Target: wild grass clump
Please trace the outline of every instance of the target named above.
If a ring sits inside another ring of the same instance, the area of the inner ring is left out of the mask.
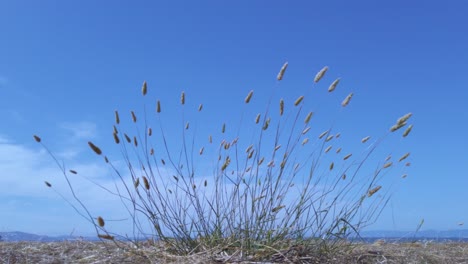
[[[391,195],[391,186],[384,184],[384,176],[401,164],[409,156],[409,152],[402,155],[398,162],[374,157],[375,150],[386,136],[407,125],[411,113],[402,117],[378,140],[371,142],[371,136],[353,135],[348,137],[363,145],[363,150],[348,150],[340,140],[343,136],[333,124],[323,132],[315,131],[321,125],[313,123],[316,111],[309,111],[308,94],[296,96],[294,101],[279,98],[279,110],[277,104],[271,104],[275,90],[262,113],[250,113],[249,108],[255,101],[254,91],[250,90],[244,99],[243,114],[249,116],[236,127],[232,122],[218,120],[218,130],[198,137],[192,131],[197,122],[188,122],[183,114],[179,131],[166,131],[161,100],[151,99],[156,103],[154,112],[145,115],[137,120],[137,113],[132,110],[126,123],[115,110],[112,140],[120,149],[127,168],[121,171],[106,154],[96,143],[87,142],[94,154],[104,156],[105,162],[114,172],[122,187],[115,185],[116,190],[104,189],[121,200],[131,220],[130,226],[135,232],[134,244],[138,244],[138,239],[143,238],[165,242],[170,251],[179,254],[190,254],[205,251],[256,256],[260,258],[270,257],[287,248],[301,247],[303,252],[326,254],[341,245],[351,236],[358,236],[360,230],[377,219]],[[116,242],[127,237],[114,233],[106,227],[104,219],[98,213],[90,212],[75,193],[72,185],[68,179],[68,173],[78,174],[73,170],[67,170],[46,147],[36,134],[33,139],[45,147],[61,169],[77,204],[70,203],[76,211],[94,226],[99,238]],[[182,91],[179,105],[185,110],[190,107],[188,95]],[[277,76],[279,90],[282,94],[280,82],[284,77],[289,63],[285,63]],[[325,67],[316,74],[313,81],[317,86],[329,68]],[[341,112],[349,105],[353,92],[345,92],[349,95],[341,102]],[[181,132],[180,144],[172,146],[174,140],[166,136]],[[328,92],[334,92],[341,79],[337,77],[328,88]],[[145,81],[141,91],[143,96],[148,96],[150,89]],[[369,172],[367,163],[377,163],[377,169]],[[196,104],[193,109],[200,113],[204,104]],[[411,130],[411,124],[402,136],[407,136]],[[127,123],[135,127],[133,131],[128,131]],[[50,182],[45,182],[48,187],[53,188]]]

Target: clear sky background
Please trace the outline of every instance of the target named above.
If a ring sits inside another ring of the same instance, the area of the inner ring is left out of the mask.
[[[425,220],[423,228],[443,230],[460,228],[456,223],[468,221],[468,138],[468,82],[466,77],[468,68],[468,3],[463,1],[263,1],[0,1],[0,231],[22,231],[43,234],[90,234],[94,230],[51,190],[46,188],[43,181],[48,180],[67,193],[66,186],[59,184],[61,176],[53,161],[31,137],[36,133],[69,166],[94,179],[110,182],[109,173],[102,161],[90,152],[86,143],[91,140],[107,150],[118,150],[112,143],[113,110],[118,108],[129,121],[129,109],[141,110],[143,100],[140,93],[141,84],[146,79],[150,91],[145,101],[152,112],[157,98],[166,103],[166,120],[180,120],[180,112],[176,106],[182,89],[187,93],[187,106],[195,112],[199,103],[204,103],[206,114],[199,121],[198,130],[204,138],[212,127],[219,127],[223,121],[234,123],[238,120],[244,97],[253,88],[256,98],[268,95],[276,84],[275,76],[285,61],[290,64],[281,87],[281,94],[290,104],[299,95],[321,88],[325,97],[327,85],[337,77],[342,78],[334,97],[336,105],[352,90],[355,96],[345,117],[330,111],[330,118],[337,120],[343,131],[358,140],[367,135],[384,135],[397,118],[412,111],[413,133],[398,146],[399,151],[411,151],[408,177],[398,184],[391,202],[378,222],[368,229],[415,230],[421,219]],[[118,209],[118,203],[103,197],[98,189],[75,178],[75,183],[83,198],[99,208],[104,215],[110,215]],[[320,86],[314,86],[313,77],[325,65],[331,68]],[[317,112],[327,119],[328,106],[323,98],[317,96]],[[176,141],[181,134],[169,133],[170,140]],[[260,105],[248,113],[261,111],[265,107]],[[392,177],[399,178],[398,170]],[[391,149],[393,144],[382,145]]]

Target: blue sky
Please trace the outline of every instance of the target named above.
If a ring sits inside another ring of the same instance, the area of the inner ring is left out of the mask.
[[[465,106],[468,99],[468,82],[466,78],[468,55],[467,3],[463,1],[386,1],[188,1],[47,1],[1,1],[0,6],[0,194],[0,231],[16,230],[44,234],[92,233],[93,229],[53,192],[44,186],[43,181],[59,182],[60,174],[53,162],[32,139],[33,134],[39,134],[51,149],[70,166],[111,184],[105,176],[109,172],[86,146],[89,139],[106,149],[115,149],[112,143],[113,110],[118,109],[127,116],[132,108],[140,112],[143,101],[152,112],[156,100],[163,102],[167,120],[180,120],[181,113],[177,103],[182,90],[187,93],[188,119],[200,103],[204,103],[206,113],[200,117],[197,132],[204,135],[224,122],[235,125],[242,111],[238,110],[248,92],[254,89],[256,98],[266,98],[276,86],[275,76],[285,61],[290,63],[280,90],[281,97],[290,102],[308,91],[322,89],[325,93],[317,94],[315,105],[319,120],[336,120],[344,132],[357,138],[384,135],[397,118],[412,111],[413,132],[402,144],[398,143],[398,151],[410,151],[412,166],[407,169],[408,177],[397,185],[391,202],[379,220],[369,229],[415,230],[421,219],[425,219],[424,229],[456,229],[459,222],[468,222],[467,192],[468,180],[468,155],[465,150],[468,146],[468,113]],[[103,214],[117,211],[118,204],[102,196],[97,188],[76,180],[77,189],[82,189],[84,198],[106,204]],[[351,90],[355,95],[347,113],[334,112],[325,100],[340,102]],[[313,77],[324,66],[330,67],[321,86],[314,86]],[[338,77],[342,78],[337,90],[331,97],[326,92],[327,84]],[[141,98],[140,86],[145,79],[148,83],[149,91],[148,98]],[[169,133],[169,140],[177,142],[179,134]],[[381,147],[397,151],[391,141]],[[244,113],[263,111],[260,105]]]

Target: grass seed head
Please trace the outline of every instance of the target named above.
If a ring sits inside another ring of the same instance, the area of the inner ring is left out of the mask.
[[[307,124],[310,122],[312,115],[313,117],[313,112],[309,112],[304,121],[306,125]]]
[[[329,85],[328,92],[333,92],[336,88],[339,82],[340,82],[340,78],[336,79],[330,86]]]
[[[131,143],[131,138],[125,133],[124,132],[124,136],[127,142],[130,143]]]
[[[250,101],[253,95],[253,90],[251,90],[248,94],[245,99],[245,103],[248,104]]]
[[[88,144],[93,151],[98,155],[101,155],[102,153],[101,149],[95,145],[91,142],[89,140]]]
[[[202,147],[199,151],[199,155],[202,155],[204,151],[204,147]]]
[[[200,104],[198,108],[198,112],[200,112],[203,108],[203,104]]]
[[[161,159],[162,166],[163,165],[165,165],[166,164],[164,159]]]
[[[138,146],[138,142],[136,136],[134,136],[133,141],[136,148]]]
[[[308,127],[306,128],[302,131],[303,136],[304,135],[312,128],[310,127]]]
[[[147,93],[147,84],[145,80],[142,86],[142,93],[144,97]]]
[[[343,159],[343,160],[347,160],[348,159],[353,155],[351,154],[346,155]]]
[[[47,187],[52,187],[52,186],[49,182],[45,181],[44,183],[45,183]]]
[[[309,142],[309,140],[310,139],[306,138],[302,141],[302,144],[303,146]]]
[[[394,132],[405,126],[406,126],[407,123],[405,122],[401,123],[398,123],[392,126],[390,129],[391,132]]]
[[[224,133],[225,133],[226,127],[225,123],[223,123],[221,132]]]
[[[304,97],[305,96],[299,96],[294,103],[295,106],[297,106],[303,101]]]
[[[114,132],[113,134],[114,140],[116,144],[119,144],[120,142],[119,136]]]
[[[132,120],[135,124],[137,120],[135,113],[134,112],[134,111],[131,111]]]
[[[404,174],[401,176],[403,179],[407,177],[407,174]]]
[[[77,173],[77,171],[73,170],[69,170],[69,172],[76,175]]]
[[[260,120],[261,115],[259,114],[258,113],[255,119],[255,123],[258,124]]]
[[[114,240],[115,237],[107,234],[98,234],[98,237],[102,239],[109,240]]]
[[[337,149],[336,152],[337,154],[341,152],[342,148],[341,147]]]
[[[349,103],[352,97],[353,97],[353,93],[350,93],[343,101],[341,105],[344,107],[346,107]]]
[[[330,171],[333,170],[334,166],[334,162],[331,162],[330,167],[329,166]]]
[[[284,63],[284,64],[281,69],[277,76],[277,80],[279,81],[282,80],[284,74],[287,68],[288,64],[288,62]]]
[[[267,120],[266,119],[263,127],[263,130],[267,130],[269,126],[271,120],[269,117]]]
[[[401,117],[397,120],[397,124],[406,123],[406,122],[412,115],[412,113],[409,113]]]
[[[400,162],[406,159],[410,154],[409,152],[405,154],[399,159],[399,163]]]
[[[327,72],[328,68],[326,65],[325,67],[320,70],[316,75],[314,79],[314,82],[317,83],[322,79],[326,72]]]
[[[159,99],[157,102],[157,105],[156,112],[159,113],[161,112],[161,104]]]
[[[319,135],[319,139],[321,139],[330,132],[328,131],[330,130],[327,130],[323,132]]]
[[[41,142],[41,138],[39,136],[35,135],[33,135],[34,140],[39,143]]]
[[[325,150],[325,153],[328,153],[332,148],[332,146],[328,146]]]
[[[370,138],[370,136],[368,136],[364,138],[360,141],[363,143],[367,142]]]
[[[148,128],[148,136],[152,136],[152,128],[150,128],[152,127]]]
[[[144,185],[144,186],[148,191],[150,189],[150,185],[148,179],[144,176],[142,176],[143,181]]]
[[[150,150],[150,154],[151,156],[154,155],[154,149],[152,147]]]
[[[138,179],[137,177],[134,183],[134,187],[137,188],[138,188],[138,187],[140,183],[139,177]]]
[[[280,111],[280,116],[282,116],[284,111],[284,101],[282,98],[280,101],[280,109],[279,107]]]
[[[370,197],[372,196],[381,189],[381,186],[378,186],[368,191],[368,195],[366,196]]]
[[[101,227],[104,227],[105,223],[103,218],[100,216],[97,218],[98,225]]]
[[[392,162],[388,162],[384,164],[383,168],[388,168],[394,164]]]
[[[264,157],[262,157],[257,163],[258,167],[259,166],[263,163],[264,159]]]
[[[184,105],[185,103],[185,93],[184,90],[181,94],[181,98],[180,101],[181,99],[181,104]]]
[[[117,110],[115,110],[115,123],[118,124],[120,123],[120,120],[119,115]]]
[[[403,137],[404,137],[408,136],[411,131],[413,127],[413,125],[409,125],[405,131],[404,130]]]

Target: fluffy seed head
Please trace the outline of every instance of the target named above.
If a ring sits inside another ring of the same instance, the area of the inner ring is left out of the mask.
[[[332,135],[328,136],[325,140],[325,142],[327,142],[333,139],[333,137],[335,136]]]
[[[341,105],[344,107],[346,107],[349,103],[352,97],[353,97],[353,93],[350,93],[343,101]]]
[[[336,152],[337,154],[341,152],[342,148],[341,147],[337,149]]]
[[[98,155],[101,155],[102,153],[101,149],[99,148],[91,142],[89,140],[88,144],[93,151]]]
[[[331,170],[329,171],[333,170],[334,166],[334,162],[333,161],[330,165],[329,169]]]
[[[34,140],[39,143],[41,142],[41,138],[39,136],[35,135],[33,135]]]
[[[327,71],[328,69],[328,67],[326,66],[320,70],[316,75],[314,79],[314,82],[317,83],[320,81]]]
[[[325,150],[325,153],[328,153],[332,148],[332,146],[328,146]]]
[[[131,111],[132,120],[135,124],[137,120],[135,113],[134,112],[134,111]]]
[[[336,88],[339,82],[340,82],[340,78],[336,79],[330,86],[329,85],[328,92],[333,92]]]
[[[370,190],[369,191],[367,196],[370,197],[372,196],[381,189],[381,186],[378,186]]]
[[[158,100],[157,103],[157,110],[156,108],[157,113],[160,113],[161,111],[161,107],[160,100]]]
[[[284,74],[286,69],[287,69],[288,63],[287,61],[286,64],[285,62],[277,76],[277,80],[279,81],[282,80]]]
[[[252,158],[255,151],[256,150],[251,150],[248,154],[248,159],[251,159]]]
[[[309,112],[304,121],[307,125],[311,119],[312,115],[313,117],[313,112]]]
[[[119,125],[120,121],[119,115],[117,110],[115,110],[115,121],[117,125],[118,123]]]
[[[184,105],[185,103],[185,94],[184,90],[181,94],[181,104]]]
[[[351,154],[346,155],[343,159],[343,160],[347,160],[348,159],[353,155]]]
[[[279,150],[281,147],[281,145],[277,145],[274,150],[275,151]]]
[[[312,128],[308,127],[306,128],[302,131],[302,134],[304,135]]]
[[[97,218],[98,225],[101,227],[104,227],[105,223],[103,218],[100,216]]]
[[[404,137],[408,136],[411,131],[413,127],[413,125],[409,125],[405,131],[404,130],[403,137]]]
[[[250,101],[253,95],[253,90],[251,90],[248,94],[245,99],[245,103],[248,104]]]
[[[294,103],[295,106],[299,105],[303,100],[304,98],[304,96],[299,96],[301,97],[298,97]]]
[[[310,139],[306,138],[302,141],[302,145],[304,145],[308,143],[310,141],[308,140]]]
[[[142,93],[144,97],[147,93],[147,84],[145,80],[142,86]]]

